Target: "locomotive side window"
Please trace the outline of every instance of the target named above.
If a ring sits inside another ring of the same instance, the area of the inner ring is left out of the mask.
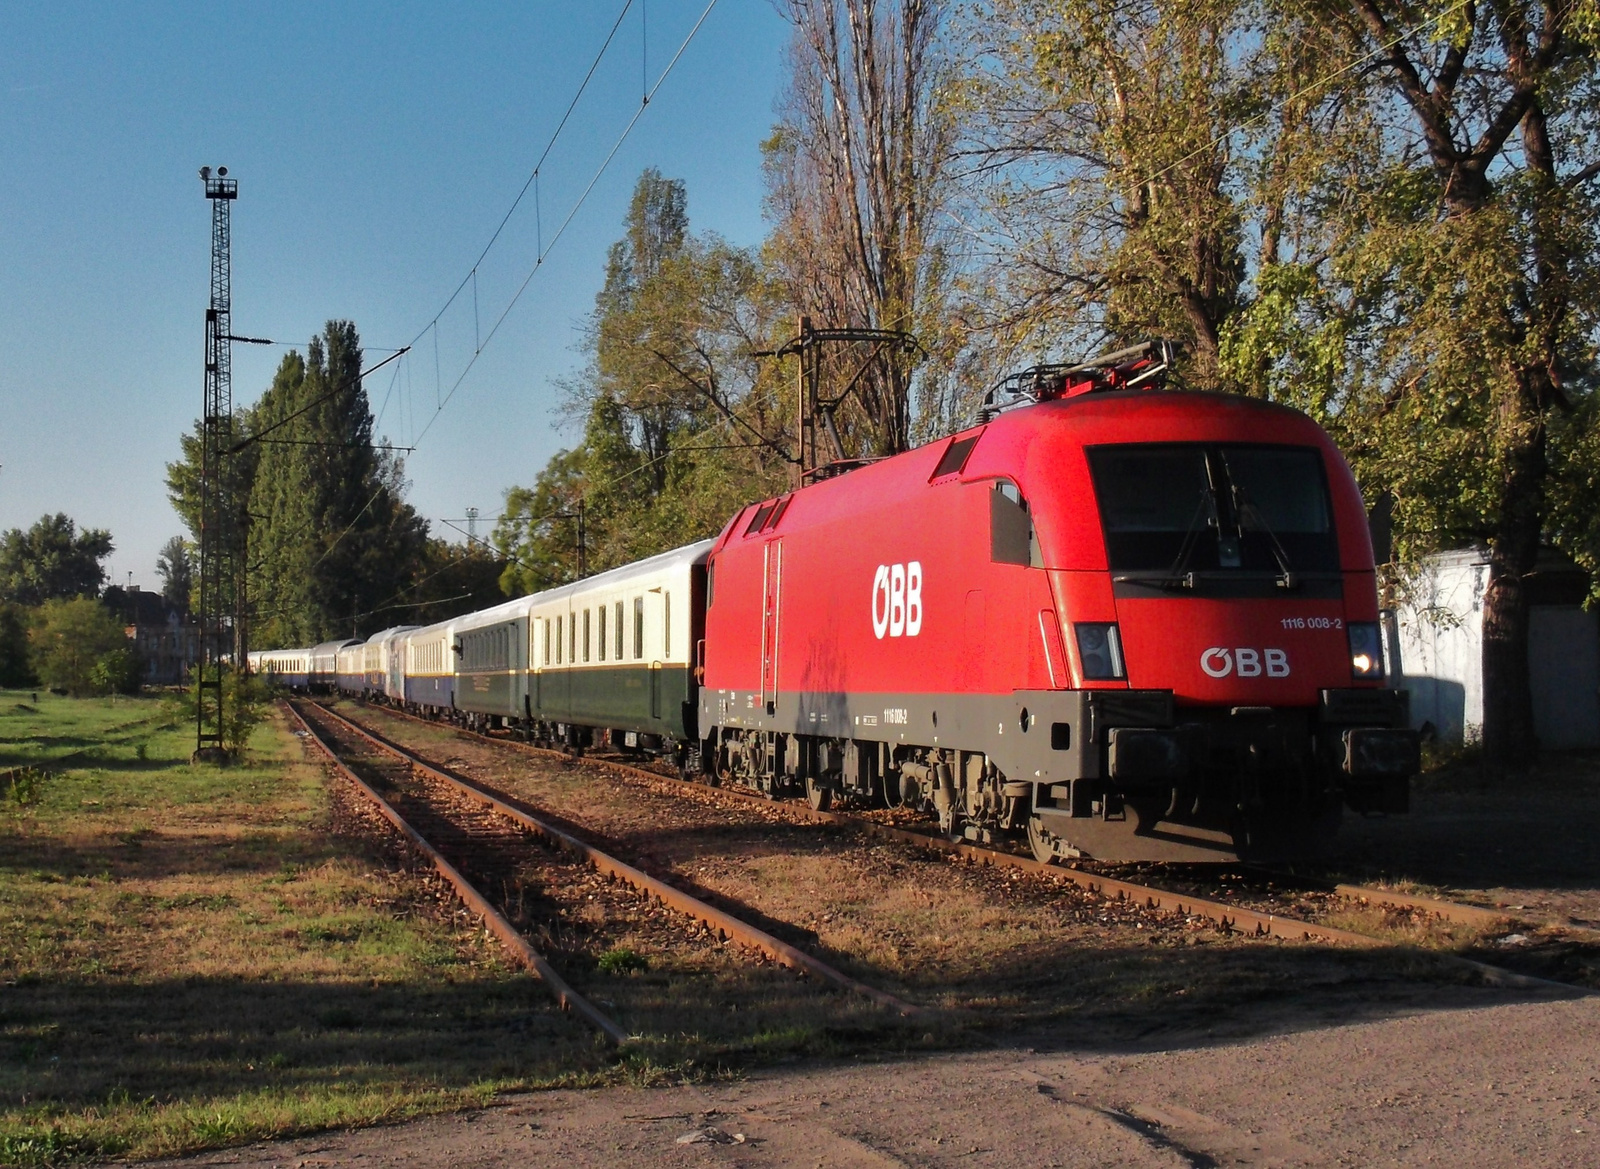
[[[995,484],[989,492],[991,529],[991,558],[993,562],[1039,567],[1042,561],[1028,505],[1016,485],[1006,480]]]
[[[633,656],[636,660],[644,658],[644,597],[634,597],[634,609]]]

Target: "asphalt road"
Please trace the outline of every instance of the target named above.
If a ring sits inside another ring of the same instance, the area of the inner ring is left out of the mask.
[[[1156,1051],[1073,1051],[1063,1043],[893,1062],[766,1071],[736,1082],[668,1088],[531,1093],[484,1112],[219,1152],[178,1164],[268,1166],[554,1166],[571,1169],[605,1166],[1162,1166],[1600,1166],[1600,996],[1513,1002],[1497,991],[1451,992],[1448,1005],[1361,1023],[1291,1021],[1270,1037],[1228,1042],[1168,1035]]]

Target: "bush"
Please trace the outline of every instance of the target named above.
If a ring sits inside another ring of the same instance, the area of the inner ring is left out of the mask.
[[[97,670],[103,660],[118,652],[130,652],[123,630],[96,600],[86,598],[49,601],[40,607],[29,635],[30,655],[35,673],[45,686],[76,696],[107,692],[111,687],[105,683],[112,671],[104,668]]]
[[[91,679],[98,693],[137,694],[140,688],[142,677],[142,663],[136,650],[129,644],[103,655],[91,668]]]
[[[269,684],[260,676],[239,673],[228,667],[223,667],[222,685],[223,695],[223,714],[221,731],[224,748],[236,756],[244,750],[253,731],[266,718],[267,706],[272,697]],[[190,686],[181,692],[171,712],[175,720],[193,725],[197,716],[200,672],[197,668]],[[208,691],[206,697],[208,726],[214,721],[212,692]],[[207,675],[214,677],[210,672],[217,667],[207,667]]]
[[[22,606],[7,602],[0,602],[0,688],[27,688],[38,684],[30,663],[28,649],[28,613]]]

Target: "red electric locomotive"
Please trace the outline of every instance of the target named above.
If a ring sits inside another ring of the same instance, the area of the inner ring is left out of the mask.
[[[1384,687],[1372,551],[1362,501],[1349,468],[1325,432],[1304,414],[1254,399],[1158,389],[1164,350],[1147,345],[1074,368],[1039,367],[1010,382],[1028,400],[952,437],[746,508],[724,530],[709,555],[699,720],[703,766],[724,778],[780,795],[802,789],[816,808],[840,794],[936,812],[945,831],[978,840],[1025,830],[1036,856],[1135,860],[1303,857],[1326,849],[1346,803],[1362,811],[1403,811],[1419,755],[1402,692]]]

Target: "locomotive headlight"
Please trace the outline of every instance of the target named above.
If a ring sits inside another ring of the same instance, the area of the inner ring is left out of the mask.
[[[1347,625],[1351,655],[1352,676],[1357,679],[1382,679],[1383,667],[1380,630],[1377,623],[1360,622]]]
[[[1074,627],[1084,678],[1088,680],[1119,680],[1126,677],[1119,631],[1117,623],[1076,623]]]

